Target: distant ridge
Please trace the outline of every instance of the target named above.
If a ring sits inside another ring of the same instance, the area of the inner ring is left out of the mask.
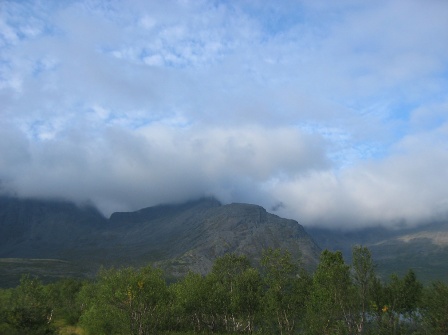
[[[363,245],[369,248],[377,265],[377,273],[385,279],[392,273],[403,275],[410,269],[414,270],[420,280],[426,283],[438,280],[448,282],[448,221],[436,221],[411,228],[391,229],[383,227],[372,227],[351,231],[346,231],[338,229],[318,228],[308,228],[307,230],[319,246],[326,249],[342,251],[347,262],[351,262],[351,250],[354,245]]]
[[[215,258],[230,252],[234,252],[247,255],[256,263],[264,248],[281,248],[289,250],[296,259],[301,259],[306,268],[315,268],[321,251],[312,239],[296,221],[281,218],[256,205],[234,203],[225,206],[214,198],[204,198],[179,204],[166,204],[145,208],[132,212],[116,212],[108,219],[91,206],[80,207],[70,202],[0,197],[0,258],[31,259],[57,259],[69,262],[74,270],[68,269],[65,262],[63,272],[79,272],[81,276],[95,273],[100,266],[139,266],[150,263],[164,268],[168,275],[177,276],[185,274],[190,270],[202,273],[208,272]],[[16,267],[11,263],[0,262],[0,276],[9,276],[19,268],[25,271],[30,268],[25,261],[18,260]],[[57,271],[49,277],[65,275]]]

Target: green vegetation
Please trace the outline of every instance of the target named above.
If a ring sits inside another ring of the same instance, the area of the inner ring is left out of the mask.
[[[375,266],[368,248],[358,246],[353,249],[352,265],[346,264],[340,252],[323,251],[321,255],[319,265],[313,274],[307,273],[287,251],[268,249],[263,252],[259,268],[253,267],[245,255],[228,254],[216,260],[210,274],[203,276],[191,272],[176,282],[168,285],[161,270],[149,266],[141,268],[102,269],[93,281],[83,281],[75,279],[64,279],[45,285],[38,279],[25,275],[17,288],[0,290],[0,333],[5,335],[42,334],[77,334],[81,335],[122,334],[235,334],[239,333],[258,334],[397,334],[408,334],[419,335],[448,333],[448,286],[440,281],[424,288],[411,269],[403,276],[392,275],[388,280],[380,280],[375,272]]]

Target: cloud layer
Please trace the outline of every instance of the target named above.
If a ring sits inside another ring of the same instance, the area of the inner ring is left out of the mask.
[[[107,215],[116,210],[130,210],[165,202],[181,201],[212,194],[224,202],[240,201],[257,203],[304,224],[339,225],[354,227],[375,224],[419,223],[446,215],[448,211],[448,171],[448,44],[448,4],[444,1],[380,1],[368,4],[351,0],[330,4],[326,1],[286,1],[281,4],[262,1],[244,1],[233,3],[214,1],[119,2],[86,0],[49,3],[45,1],[3,1],[0,14],[0,177],[2,190],[23,196],[61,197],[79,202],[92,201]]]

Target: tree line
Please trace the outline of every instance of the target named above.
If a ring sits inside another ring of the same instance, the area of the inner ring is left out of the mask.
[[[23,276],[17,288],[0,290],[0,334],[55,334],[60,324],[77,325],[83,330],[83,334],[101,335],[122,334],[235,334],[304,334],[308,335],[339,334],[448,334],[448,286],[442,282],[435,282],[425,288],[411,269],[403,278],[393,274],[386,280],[382,280],[375,274],[375,266],[370,252],[366,247],[356,246],[353,250],[352,264],[346,264],[340,252],[323,251],[317,269],[312,273],[307,272],[286,250],[270,249],[264,251],[259,266],[253,267],[245,255],[228,254],[216,260],[210,273],[204,276],[192,272],[175,282],[168,284],[161,270],[150,266],[140,268],[102,269],[93,281],[83,281],[72,279],[64,279],[45,285],[37,278]]]

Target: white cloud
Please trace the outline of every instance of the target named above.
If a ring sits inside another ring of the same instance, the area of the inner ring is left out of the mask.
[[[22,195],[67,197],[79,201],[92,199],[106,212],[214,194],[226,201],[256,202],[269,207],[280,202],[286,204],[278,212],[311,223],[352,225],[405,220],[413,223],[441,212],[448,198],[442,186],[448,177],[442,168],[446,162],[446,126],[448,53],[448,5],[443,1],[404,1],[364,3],[350,0],[337,2],[309,1],[276,3],[262,2],[217,3],[203,0],[191,2],[133,2],[75,1],[52,4],[45,2],[4,2],[0,16],[0,110],[2,144],[0,148],[1,180]]]
[[[316,172],[308,176],[300,176],[291,182],[279,183],[273,187],[273,194],[285,204],[284,213],[293,217],[298,217],[308,224],[341,225],[353,227],[375,224],[386,225],[396,223],[413,225],[433,219],[445,218],[448,213],[447,199],[448,193],[444,182],[448,177],[446,166],[448,164],[447,123],[434,132],[419,134],[407,137],[395,145],[395,153],[383,159],[367,161],[339,172],[327,171]]]
[[[154,124],[136,132],[110,127],[99,133],[86,133],[85,129],[72,129],[62,138],[44,138],[37,143],[15,133],[14,137],[28,155],[10,150],[10,156],[5,159],[4,168],[9,164],[23,165],[15,174],[14,169],[8,171],[10,186],[23,196],[67,197],[79,201],[89,198],[96,199],[101,203],[121,203],[120,207],[132,209],[162,201],[184,200],[212,192],[228,200],[244,192],[243,187],[251,186],[254,193],[260,192],[260,185],[272,178],[287,178],[311,170],[324,168],[327,164],[322,148],[322,143],[318,138],[288,129],[273,129],[253,127],[202,130],[198,133],[195,128],[182,130],[161,124]],[[246,180],[246,185],[237,185],[242,180]],[[107,213],[114,208],[102,208]]]

